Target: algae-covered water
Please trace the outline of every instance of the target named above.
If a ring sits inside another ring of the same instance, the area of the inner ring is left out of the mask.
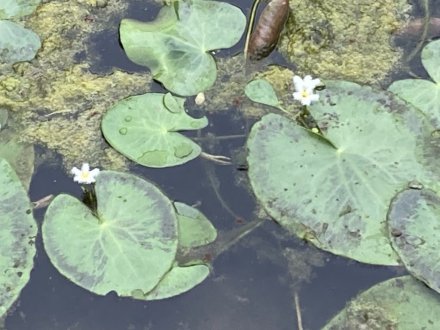
[[[220,330],[225,329],[248,330],[320,329],[356,295],[378,283],[407,273],[405,268],[367,265],[320,250],[303,240],[296,238],[267,216],[256,200],[248,183],[245,142],[253,124],[269,110],[246,99],[243,92],[245,83],[257,74],[271,81],[281,100],[287,104],[292,97],[291,81],[293,74],[309,74],[324,79],[344,79],[385,89],[394,79],[410,77],[410,72],[426,78],[418,55],[408,58],[420,40],[421,29],[413,33],[403,32],[408,21],[423,16],[423,5],[418,2],[410,4],[405,1],[330,1],[290,1],[290,9],[298,12],[290,16],[276,51],[259,63],[246,67],[241,55],[245,36],[233,48],[216,52],[218,78],[214,86],[205,92],[206,103],[196,106],[193,96],[187,99],[193,116],[208,115],[209,125],[200,131],[188,133],[207,153],[231,157],[231,165],[220,165],[200,157],[182,165],[166,168],[147,168],[132,162],[110,147],[104,140],[100,130],[102,115],[116,101],[131,95],[166,91],[159,83],[153,82],[149,70],[129,61],[119,41],[118,26],[122,18],[153,20],[162,5],[151,1],[99,0],[45,0],[24,23],[41,37],[43,45],[35,60],[17,64],[12,68],[2,67],[0,74],[0,106],[8,110],[22,142],[35,146],[35,169],[29,188],[30,200],[36,201],[46,196],[66,193],[81,199],[83,191],[72,179],[70,169],[84,162],[103,169],[131,172],[157,184],[170,199],[195,206],[204,213],[226,240],[246,224],[258,218],[265,219],[264,223],[213,258],[210,276],[190,291],[165,300],[145,301],[118,297],[114,291],[102,297],[78,286],[59,273],[46,254],[40,232],[35,240],[37,252],[29,281],[5,318],[4,327],[11,330],[123,330]],[[40,230],[47,207],[33,211]],[[252,2],[234,1],[248,17]],[[440,5],[431,0],[430,16],[440,16]]]

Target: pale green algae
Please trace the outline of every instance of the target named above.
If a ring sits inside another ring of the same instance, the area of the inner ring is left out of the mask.
[[[358,1],[342,0],[290,0],[289,4],[291,11],[284,33],[280,41],[280,50],[288,60],[296,64],[300,73],[310,74],[328,79],[342,79],[354,81],[361,83],[377,83],[384,79],[391,70],[397,66],[402,55],[402,51],[392,45],[392,34],[404,25],[405,19],[410,8],[407,2],[403,0],[362,0]]]
[[[26,25],[38,34],[42,41],[42,48],[32,62],[0,67],[0,106],[8,108],[19,125],[21,139],[26,142],[41,144],[61,154],[67,168],[87,161],[94,166],[117,169],[125,166],[126,159],[107,145],[101,135],[100,126],[102,114],[115,102],[127,96],[148,92],[151,78],[148,74],[131,74],[115,69],[108,75],[93,74],[89,69],[90,65],[86,60],[78,60],[82,54],[87,54],[88,39],[95,34],[108,29],[117,29],[119,22],[115,16],[126,10],[127,3],[84,0],[68,1],[56,0],[41,5],[34,14],[27,18]],[[102,54],[109,57],[113,54]]]

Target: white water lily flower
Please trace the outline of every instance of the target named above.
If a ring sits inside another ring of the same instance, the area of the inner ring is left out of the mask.
[[[314,93],[314,89],[321,84],[320,79],[312,79],[311,75],[306,75],[303,80],[300,76],[294,75],[293,79],[295,90],[293,94],[294,99],[300,101],[302,105],[310,105],[311,103],[319,100],[319,95]]]
[[[74,176],[73,180],[81,184],[90,184],[95,182],[98,175],[100,171],[98,168],[96,168],[90,171],[90,168],[88,163],[83,163],[81,169],[76,168],[78,167],[73,167],[71,171],[71,172]]]

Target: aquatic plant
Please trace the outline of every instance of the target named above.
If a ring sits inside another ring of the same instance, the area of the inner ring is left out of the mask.
[[[175,206],[156,186],[134,175],[110,171],[102,171],[96,179],[94,186],[96,193],[97,209],[91,209],[80,201],[66,194],[58,195],[51,203],[46,213],[42,229],[44,246],[49,257],[56,268],[65,276],[78,285],[97,294],[104,295],[113,290],[119,295],[149,300],[172,296],[188,290],[202,281],[209,273],[209,268],[195,259],[191,265],[181,266],[178,260],[178,248],[187,249],[209,243],[216,237],[215,228],[207,224],[208,220],[189,206]]]
[[[36,251],[34,241],[37,234],[37,227],[32,214],[32,207],[26,192],[20,180],[12,168],[6,160],[0,158],[0,210],[1,218],[0,235],[1,236],[0,247],[0,319],[6,313],[19,296],[21,291],[29,280],[31,271],[33,267],[33,261]]]
[[[323,135],[315,133],[279,115],[271,114],[265,116],[253,127],[247,142],[249,171],[249,177],[254,193],[269,214],[284,227],[296,235],[313,243],[320,248],[364,262],[377,264],[394,265],[398,264],[398,257],[391,247],[387,232],[386,216],[391,199],[411,181],[431,182],[438,177],[438,173],[432,173],[426,164],[430,156],[422,153],[426,137],[430,135],[430,126],[416,110],[388,93],[344,81],[328,81],[320,102],[315,103],[309,108]]]
[[[117,150],[132,160],[144,166],[157,167],[165,167],[179,165],[194,159],[201,153],[201,148],[190,139],[177,132],[179,131],[200,129],[206,126],[208,122],[206,116],[198,119],[193,118],[186,113],[184,107],[185,99],[173,96],[169,93],[165,94],[157,93],[148,93],[143,95],[133,96],[120,101],[107,111],[102,120],[102,131],[107,141]]]
[[[198,0],[174,2],[173,6],[166,6],[161,9],[155,21],[146,23],[128,19],[122,20],[120,28],[121,42],[128,57],[135,63],[148,67],[156,80],[160,81],[170,92],[185,96],[194,95],[212,86],[216,78],[216,66],[214,58],[208,51],[231,47],[238,42],[244,30],[246,20],[240,9],[224,2]]]

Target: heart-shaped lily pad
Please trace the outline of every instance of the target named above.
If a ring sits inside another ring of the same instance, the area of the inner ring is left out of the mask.
[[[440,328],[440,296],[425,286],[421,283],[410,276],[403,276],[385,281],[374,286],[362,293],[354,299],[325,326],[323,330],[357,329],[380,330],[378,329],[411,330],[417,329],[432,330],[436,330]]]
[[[31,14],[34,11],[41,1],[42,0],[2,0],[0,3],[0,19],[6,19],[16,17],[20,17]]]
[[[394,248],[398,253],[405,266],[413,275],[426,283],[432,288],[440,293],[440,257],[439,253],[440,245],[440,197],[433,191],[429,189],[408,189],[398,194],[391,204],[388,218],[391,240]]]
[[[177,249],[177,220],[173,205],[163,193],[152,184],[133,175],[109,171],[101,171],[95,185],[98,209],[96,215],[80,201],[68,195],[59,195],[52,202],[47,210],[43,225],[43,239],[45,248],[52,262],[60,272],[75,283],[97,294],[104,295],[112,290],[121,296],[130,296],[137,291],[147,293],[157,286],[160,281],[173,265]]]
[[[4,315],[18,297],[22,289],[26,284],[30,277],[30,273],[33,267],[33,261],[36,251],[34,243],[35,236],[37,235],[37,227],[32,215],[31,205],[26,192],[16,174],[6,160],[0,158],[0,318]]]
[[[38,36],[33,32],[15,23],[5,20],[0,20],[0,63],[13,63],[32,60],[41,46],[41,42]]]
[[[311,111],[318,125],[332,144],[284,117],[273,114],[266,115],[253,127],[247,143],[249,151],[248,159],[250,180],[255,194],[272,217],[283,226],[300,237],[310,241],[320,248],[367,263],[393,265],[398,264],[398,257],[392,249],[387,235],[386,216],[390,200],[412,180],[430,180],[430,175],[419,160],[422,140],[429,132],[428,125],[419,112],[390,94],[347,82],[328,82],[326,91],[322,93],[320,102],[313,105]]]
[[[174,93],[187,96],[196,94],[212,86],[216,78],[216,65],[212,56],[207,52],[218,49],[231,47],[238,42],[244,30],[246,23],[246,19],[240,9],[224,2],[200,0],[174,2],[172,6],[166,6],[161,9],[155,21],[146,23],[128,19],[122,20],[120,28],[121,42],[128,57],[135,63],[148,67],[156,79],[163,83],[166,88]]]
[[[177,131],[200,129],[206,126],[208,122],[206,117],[195,119],[186,114],[183,104],[185,99],[174,97],[175,103],[171,102],[170,95],[155,93],[148,93],[143,95],[129,97],[119,102],[106,112],[102,122],[102,131],[109,144],[130,159],[144,166],[157,167],[165,167],[179,165],[195,158],[200,154],[201,148],[190,139],[182,135]],[[167,106],[172,108],[171,111]]]
[[[390,86],[389,90],[405,100],[409,102],[424,112],[430,119],[438,130],[440,127],[440,39],[427,44],[422,51],[421,58],[422,63],[429,75],[433,80],[434,82],[428,80],[418,79],[406,79],[393,82]]]

